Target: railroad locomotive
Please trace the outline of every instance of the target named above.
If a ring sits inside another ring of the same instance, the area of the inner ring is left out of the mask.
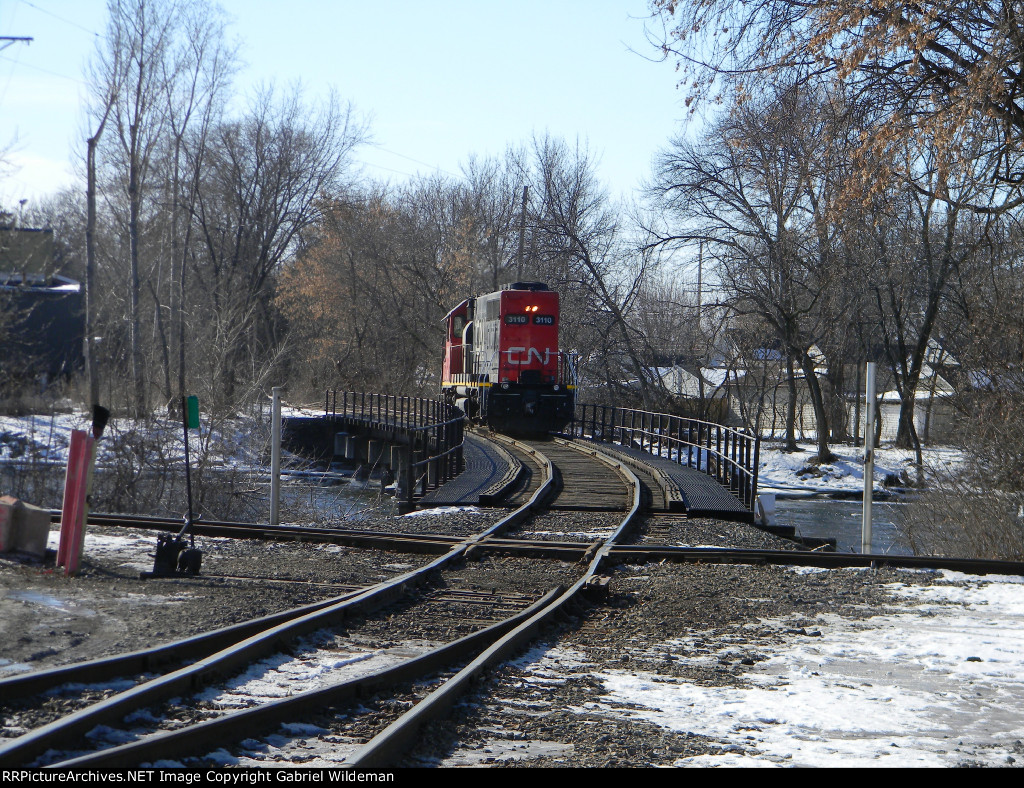
[[[575,401],[575,373],[572,355],[559,352],[559,295],[540,282],[518,282],[504,286],[501,290],[464,301],[445,315],[446,337],[442,384],[443,396],[458,406],[471,418],[503,432],[541,433],[561,430],[573,418]]]

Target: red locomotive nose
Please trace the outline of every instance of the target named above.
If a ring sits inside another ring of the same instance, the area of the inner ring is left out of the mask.
[[[559,350],[559,295],[541,283],[522,282],[504,286],[501,290],[468,299],[454,308],[445,318],[447,330],[442,386],[447,397],[465,409],[478,402],[480,418],[493,428],[536,431],[557,430],[573,417],[575,393],[570,364]],[[563,368],[568,371],[562,380]]]

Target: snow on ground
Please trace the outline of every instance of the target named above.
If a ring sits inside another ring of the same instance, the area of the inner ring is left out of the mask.
[[[776,630],[776,637],[752,645],[765,659],[748,667],[743,687],[707,687],[660,675],[622,671],[594,671],[583,653],[539,648],[520,661],[538,686],[563,680],[567,674],[589,673],[603,683],[604,697],[579,709],[619,719],[641,719],[675,731],[709,736],[722,742],[718,754],[678,760],[677,766],[950,766],[967,763],[995,766],[1016,763],[1024,733],[1024,709],[1018,701],[1024,691],[1024,578],[975,577],[943,571],[933,584],[922,586],[892,584],[889,590],[906,601],[902,609],[859,621],[827,614],[817,617],[821,637],[798,635],[786,619],[762,622]],[[698,632],[658,647],[678,651],[703,634]],[[718,654],[703,658],[717,663]]]
[[[300,639],[291,650],[297,655],[277,654],[252,664],[221,687],[210,688],[200,693],[197,698],[211,703],[218,709],[240,708],[317,689],[346,680],[358,678],[396,665],[425,653],[439,644],[416,641],[404,642],[381,648],[372,648],[359,645],[337,646],[332,643],[317,643],[310,639]]]
[[[56,414],[51,416],[34,415],[17,417],[9,416],[0,416],[0,461],[25,461],[30,459],[40,462],[53,462],[66,464],[72,429],[88,429],[90,423],[83,414]]]
[[[435,515],[458,514],[462,513],[467,514],[483,514],[482,510],[474,506],[448,506],[446,507],[437,507],[411,511],[403,516],[409,518],[413,517]]]
[[[90,558],[101,558],[117,562],[121,567],[140,572],[152,570],[158,534],[154,532],[141,532],[125,529],[120,533],[113,533],[111,528],[97,533],[91,526],[85,533],[83,556]],[[230,543],[230,538],[202,536],[203,548],[208,551],[214,550],[220,545]],[[49,533],[47,548],[56,552],[60,541],[60,526],[54,523]],[[325,545],[324,548],[337,547],[334,545]]]
[[[838,445],[830,447],[837,458],[834,462],[817,466],[812,464],[816,449],[811,442],[800,442],[801,451],[790,453],[781,451],[778,442],[763,440],[760,448],[759,489],[763,492],[794,496],[837,493],[855,493],[863,490],[863,448]],[[24,462],[30,459],[37,462],[66,464],[72,429],[89,429],[89,421],[84,413],[16,417],[0,416],[0,463],[7,461]],[[883,446],[875,451],[875,490],[880,489],[886,476],[912,472],[914,452]],[[937,447],[924,450],[925,465],[931,467],[951,466],[963,460],[959,451],[949,448]],[[164,449],[172,459],[180,452],[181,427],[169,418],[159,421],[169,443]],[[225,444],[241,446],[248,431],[238,424],[226,423],[219,428],[224,434]],[[133,421],[125,419],[112,419],[107,436],[132,429]],[[286,415],[320,415],[322,411],[298,408],[286,408]],[[257,462],[256,457],[224,457],[227,462]],[[110,444],[109,437],[99,444],[99,460],[102,465],[104,447]],[[203,434],[209,429],[204,421]]]
[[[57,413],[52,415],[0,416],[0,462],[54,464],[66,466],[72,431],[83,430],[91,435],[91,418],[84,413]],[[162,458],[173,461],[184,461],[183,429],[180,421],[170,418],[157,418],[147,424],[126,418],[112,417],[102,438],[97,444],[97,461],[101,466],[117,440],[134,433],[144,434],[146,440],[152,442],[152,451],[159,449]],[[209,444],[217,459],[236,465],[258,464],[263,445],[257,446],[251,421],[236,419],[218,422]],[[201,443],[209,440],[211,425],[202,416],[200,431],[190,431],[190,445],[195,453]],[[137,436],[132,436],[132,444],[138,443]]]
[[[801,451],[790,453],[782,452],[776,445],[762,440],[759,457],[758,486],[760,492],[782,495],[807,495],[841,493],[854,493],[863,491],[864,469],[863,448],[839,445],[829,447],[837,458],[830,464],[812,465],[817,447],[807,443],[800,444]],[[884,446],[875,450],[874,489],[879,491],[886,476],[913,475],[914,451]],[[948,468],[962,462],[962,454],[958,450],[945,447],[936,447],[923,450],[924,465],[929,468]]]
[[[559,541],[566,541],[585,540],[590,541],[609,538],[614,532],[615,529],[605,529],[585,531],[562,531],[534,530],[520,529],[517,533],[526,539],[535,538],[545,539],[546,538],[553,538]]]

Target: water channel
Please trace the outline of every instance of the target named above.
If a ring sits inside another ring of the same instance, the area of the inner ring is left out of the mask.
[[[781,525],[793,525],[801,536],[835,538],[838,552],[860,552],[861,538],[862,506],[860,501],[840,500],[824,497],[780,498],[776,500],[776,522]],[[394,511],[394,500],[391,496],[380,497],[379,483],[374,481],[363,484],[338,479],[314,478],[296,479],[282,486],[282,498],[294,507],[309,513],[316,512],[330,517],[344,516],[348,519],[361,519],[361,513],[375,510]],[[911,550],[897,525],[901,503],[875,501],[872,508],[872,552],[882,554],[912,554]]]
[[[836,538],[838,552],[860,552],[862,520],[862,501],[839,500],[823,497],[776,499],[776,520],[779,525],[793,525],[799,535],[806,536]],[[872,553],[887,554],[911,554],[911,550],[897,525],[901,503],[875,501],[872,507]]]

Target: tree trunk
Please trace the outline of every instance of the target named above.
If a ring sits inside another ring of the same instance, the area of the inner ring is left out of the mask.
[[[814,362],[805,350],[801,355],[800,361],[801,367],[804,372],[815,415],[816,428],[817,460],[822,463],[830,462],[835,458],[829,449],[828,428],[828,415],[825,407],[821,388],[814,369]]]
[[[787,353],[787,379],[789,395],[786,412],[786,432],[785,447],[787,452],[794,452],[799,450],[795,435],[797,399],[797,389],[792,354]]]
[[[130,163],[129,188],[130,298],[131,358],[134,400],[133,401],[134,415],[140,417],[146,413],[146,394],[143,376],[142,344],[140,310],[139,238],[140,197],[138,183],[138,163],[134,154]]]

